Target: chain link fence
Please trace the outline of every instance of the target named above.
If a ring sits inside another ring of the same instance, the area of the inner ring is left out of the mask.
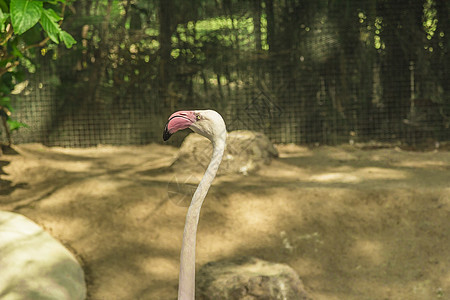
[[[29,125],[13,133],[14,143],[37,142],[52,146],[85,147],[101,144],[122,145],[136,145],[162,141],[161,135],[167,116],[179,109],[215,109],[224,116],[229,130],[247,129],[263,132],[275,143],[330,145],[371,141],[408,144],[412,146],[431,145],[450,140],[450,66],[448,52],[449,21],[448,4],[444,1],[399,1],[394,4],[386,1],[343,2],[339,1],[223,1],[182,4],[175,0],[167,1],[128,1],[121,4],[113,1],[97,1],[96,11],[86,3],[74,3],[75,14],[66,21],[69,30],[79,41],[74,50],[52,48],[44,55],[38,53],[35,57],[36,70],[15,97],[15,118]],[[102,5],[118,6],[108,11],[119,11],[116,15],[99,14]],[[178,145],[184,136],[176,136],[171,143]],[[171,14],[162,9],[167,5],[172,5]]]

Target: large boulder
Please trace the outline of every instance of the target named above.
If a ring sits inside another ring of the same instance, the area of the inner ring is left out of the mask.
[[[83,271],[76,259],[66,248],[34,222],[23,216],[15,213],[0,211],[0,299],[23,300],[31,299],[36,300],[65,300],[81,300],[86,298],[86,288]]]
[[[220,168],[219,167],[218,175],[237,173],[246,175],[261,168],[265,164],[269,164],[274,157],[278,157],[278,152],[274,146],[266,136],[262,133],[245,130],[239,130],[228,133],[227,141],[227,145]],[[179,171],[186,170],[199,172],[203,172],[208,165],[211,157],[212,149],[211,141],[195,133],[191,133],[186,137],[181,146],[177,157],[172,166]]]
[[[290,300],[310,300],[311,298],[305,290],[302,282],[295,271],[290,267],[284,264],[274,263],[251,257],[245,257],[240,259],[230,260],[225,260],[208,263],[202,267],[197,274],[196,285],[196,291],[197,299],[206,300],[223,300],[227,299],[238,300],[273,300],[277,299]]]

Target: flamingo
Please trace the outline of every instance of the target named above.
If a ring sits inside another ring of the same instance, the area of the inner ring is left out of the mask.
[[[188,128],[210,140],[213,146],[212,156],[209,164],[194,194],[188,209],[186,217],[180,259],[180,267],[178,293],[178,300],[195,300],[195,259],[196,235],[201,207],[218,169],[221,162],[226,145],[227,132],[225,123],[221,115],[215,111],[211,110],[195,110],[193,111],[177,111],[170,116],[164,130],[163,136],[163,140],[167,141],[171,135],[180,130]]]

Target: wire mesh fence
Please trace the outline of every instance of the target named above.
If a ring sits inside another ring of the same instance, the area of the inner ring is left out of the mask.
[[[53,146],[85,147],[100,144],[124,145],[162,142],[161,136],[166,117],[175,110],[211,108],[220,112],[225,118],[229,130],[247,129],[263,132],[275,143],[317,144],[335,144],[374,141],[413,145],[432,144],[450,140],[450,66],[448,53],[450,29],[447,1],[434,0],[412,1],[307,1],[303,0],[203,1],[188,3],[177,1],[99,1],[74,1],[74,15],[67,18],[67,28],[79,41],[74,51],[50,47],[45,55],[38,53],[35,57],[36,71],[28,76],[28,83],[15,98],[15,118],[30,126],[13,133],[15,143],[38,142]],[[183,137],[177,137],[171,142],[178,145]]]

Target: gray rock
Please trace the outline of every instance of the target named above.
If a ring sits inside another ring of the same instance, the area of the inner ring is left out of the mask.
[[[209,263],[203,266],[196,275],[196,293],[197,299],[206,300],[238,299],[243,300],[270,300],[274,299],[293,300],[310,300],[311,298],[305,290],[302,282],[295,271],[290,267],[284,264],[274,263],[251,257],[245,257],[240,259],[219,261]]]
[[[66,299],[79,300],[86,298],[86,288],[83,270],[74,256],[61,244],[30,219],[15,213],[0,211],[0,299],[22,300],[41,300],[46,299],[62,300]]]

